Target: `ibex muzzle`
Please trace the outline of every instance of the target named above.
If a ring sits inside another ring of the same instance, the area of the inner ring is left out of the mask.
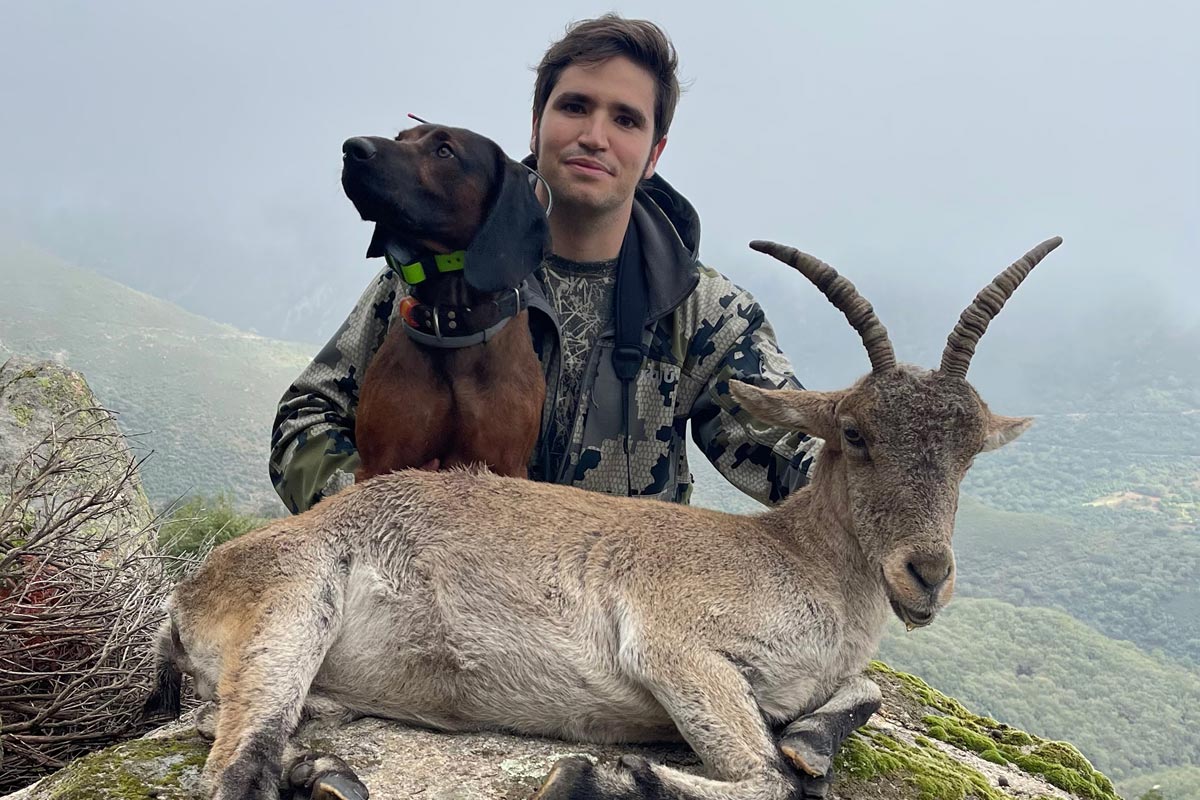
[[[816,259],[778,245],[754,243],[802,271],[845,313],[866,344],[873,372],[839,392],[771,391],[732,382],[736,417],[805,431],[826,441],[810,484],[761,515],[745,517],[466,471],[391,473],[351,487],[310,510],[222,545],[176,590],[161,645],[160,686],[166,695],[179,690],[171,675],[182,668],[196,676],[197,692],[217,702],[216,738],[205,769],[217,800],[270,800],[281,785],[318,795],[364,798],[367,790],[337,758],[298,754],[287,739],[302,716],[372,714],[446,730],[491,728],[584,741],[655,741],[682,736],[706,763],[703,778],[634,758],[609,767],[574,758],[559,762],[537,799],[661,797],[679,800],[789,800],[823,784],[836,746],[880,706],[880,690],[861,674],[893,612],[910,626],[928,623],[949,598],[955,581],[950,539],[960,483],[975,455],[1013,440],[1031,421],[992,414],[964,377],[977,339],[1019,281],[1059,240],[1045,242],[995,280],[963,315],[935,372],[897,364],[886,331],[852,285]]]

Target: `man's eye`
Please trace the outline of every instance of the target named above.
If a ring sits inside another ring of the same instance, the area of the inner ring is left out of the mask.
[[[447,143],[442,143],[435,152],[438,157],[443,158],[449,158],[454,156],[454,153],[451,147]]]
[[[562,107],[562,111],[569,113],[576,114],[585,112],[582,104],[575,102],[567,102]]]
[[[616,119],[616,123],[621,127],[629,129],[637,127],[637,122],[633,118],[625,116],[621,116]]]

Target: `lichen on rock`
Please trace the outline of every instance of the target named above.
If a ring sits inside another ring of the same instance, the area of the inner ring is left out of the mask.
[[[46,780],[39,787],[39,795],[47,800],[194,800],[196,787],[209,748],[193,733],[181,732],[170,737],[138,739],[78,759],[67,769]]]

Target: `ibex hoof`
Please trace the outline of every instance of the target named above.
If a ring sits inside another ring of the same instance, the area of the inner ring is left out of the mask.
[[[541,787],[531,800],[571,800],[575,798],[601,797],[595,779],[595,767],[587,758],[577,757],[567,757],[557,761]]]
[[[337,773],[320,776],[314,782],[311,795],[311,800],[369,800],[369,791],[353,774]]]
[[[631,796],[640,797],[661,797],[661,781],[654,771],[650,762],[643,757],[627,754],[619,757],[619,764],[621,768],[628,772],[634,783]]]
[[[824,800],[827,798],[829,789],[831,785],[831,781],[829,777],[816,778],[801,774],[799,784],[800,792],[798,796],[801,800]]]
[[[294,764],[288,773],[288,783],[296,792],[295,797],[313,800],[369,800],[369,791],[345,762],[335,756],[309,753]]]
[[[209,701],[202,705],[196,713],[194,719],[197,732],[201,739],[207,742],[213,742],[216,737],[217,707],[215,702]]]
[[[630,754],[626,754],[619,757],[619,764],[624,768],[635,773],[643,772],[650,769],[650,762],[639,756]]]
[[[800,736],[785,736],[779,743],[780,750],[786,756],[796,769],[804,775],[816,778],[822,778],[829,774],[832,767],[832,754],[823,752],[804,737]]]

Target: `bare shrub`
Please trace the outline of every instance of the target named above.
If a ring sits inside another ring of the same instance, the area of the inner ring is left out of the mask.
[[[169,589],[168,562],[155,551],[154,520],[145,521],[149,515],[132,505],[145,502],[135,478],[140,462],[133,459],[109,412],[96,407],[67,413],[21,458],[6,485],[0,487],[0,793],[25,785],[86,752],[145,731],[139,712],[153,682],[152,637],[162,617],[162,603]]]

